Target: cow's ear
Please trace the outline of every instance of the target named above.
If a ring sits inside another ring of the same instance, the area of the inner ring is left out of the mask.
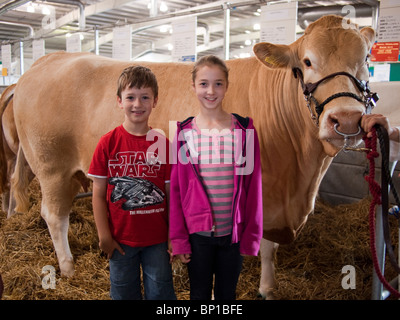
[[[268,43],[259,43],[254,46],[253,50],[256,56],[262,63],[271,68],[287,68],[290,64],[290,47],[286,45],[279,45]]]
[[[360,32],[366,39],[368,43],[369,49],[371,48],[374,43],[375,39],[375,30],[369,27],[365,27],[361,29]]]

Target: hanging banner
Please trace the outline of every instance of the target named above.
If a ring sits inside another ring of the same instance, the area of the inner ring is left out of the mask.
[[[288,45],[296,40],[297,11],[297,1],[286,3],[268,4],[261,7],[260,39],[261,42],[268,42],[276,44],[284,44]]]
[[[400,43],[398,42],[379,42],[374,44],[371,50],[371,61],[388,62],[395,62],[399,60],[399,51]]]
[[[76,33],[66,38],[66,51],[69,52],[73,53],[74,52],[81,52],[81,41],[80,34],[78,33]]]
[[[197,43],[197,37],[196,33],[197,25],[197,17],[189,17],[172,22],[172,40],[173,46],[172,57],[173,61],[177,61],[186,62],[184,61],[192,62],[196,61],[197,57],[196,49]]]
[[[38,39],[40,40],[33,40],[32,45],[32,51],[33,61],[35,61],[37,60],[41,57],[45,55],[45,43],[43,39]]]
[[[377,36],[377,42],[395,42],[400,41],[400,2],[397,0],[381,0],[380,3],[379,17],[378,21]]]
[[[2,67],[4,71],[4,73],[8,73],[9,74],[11,70],[11,45],[2,45],[1,47],[2,57],[1,55],[2,61]]]
[[[120,60],[125,60],[130,61],[132,54],[132,28],[129,24],[128,26],[118,27],[114,28],[113,31],[112,54],[112,58]]]

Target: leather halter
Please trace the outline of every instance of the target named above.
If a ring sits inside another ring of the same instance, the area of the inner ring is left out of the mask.
[[[365,105],[366,110],[366,114],[371,113],[371,110],[376,106],[376,102],[379,100],[379,96],[375,93],[371,92],[368,81],[360,80],[355,77],[349,73],[345,72],[337,72],[329,75],[325,77],[314,83],[309,83],[305,84],[303,74],[300,68],[293,68],[292,70],[295,78],[299,78],[300,82],[307,105],[310,111],[311,116],[317,127],[319,126],[319,118],[323,111],[325,105],[337,98],[342,97],[349,97],[354,99]],[[317,88],[320,84],[337,76],[345,76],[351,79],[356,86],[358,90],[362,93],[362,98],[351,92],[340,92],[332,95],[325,100],[321,103],[318,102],[312,94]],[[315,114],[311,107],[311,100],[315,105]]]

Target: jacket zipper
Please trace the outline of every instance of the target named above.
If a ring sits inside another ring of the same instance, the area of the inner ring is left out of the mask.
[[[236,210],[236,204],[239,191],[239,189],[241,181],[241,176],[243,175],[238,175],[236,192],[234,198],[232,208],[232,226],[231,230],[232,238],[231,240],[233,244],[233,228],[235,221],[235,216],[237,220],[237,218],[235,214]],[[242,153],[243,155],[246,149],[247,139],[246,135],[245,133],[245,138],[242,150]],[[236,170],[236,167],[235,168]]]

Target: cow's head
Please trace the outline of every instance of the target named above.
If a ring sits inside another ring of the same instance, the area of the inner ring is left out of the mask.
[[[368,65],[368,56],[375,37],[375,31],[368,27],[358,30],[357,26],[347,24],[347,19],[337,16],[325,16],[309,25],[302,37],[290,45],[276,45],[269,43],[260,43],[254,46],[254,51],[257,57],[262,63],[271,68],[289,68],[293,70],[297,78],[303,78],[304,85],[315,83],[326,77],[330,77],[318,85],[312,93],[313,98],[309,100],[311,109],[316,115],[320,111],[318,122],[319,126],[319,138],[322,143],[327,154],[333,156],[344,146],[346,135],[350,136],[355,133],[360,133],[355,137],[351,138],[353,144],[358,144],[361,140],[362,133],[358,131],[361,117],[366,111],[365,104],[359,100],[364,100],[363,94],[357,86],[356,82],[351,76],[357,79],[367,81],[369,76]],[[344,75],[329,76],[338,72],[347,73],[352,76]],[[316,110],[317,105],[323,105],[323,110]],[[304,87],[299,86],[299,90],[303,91]]]

